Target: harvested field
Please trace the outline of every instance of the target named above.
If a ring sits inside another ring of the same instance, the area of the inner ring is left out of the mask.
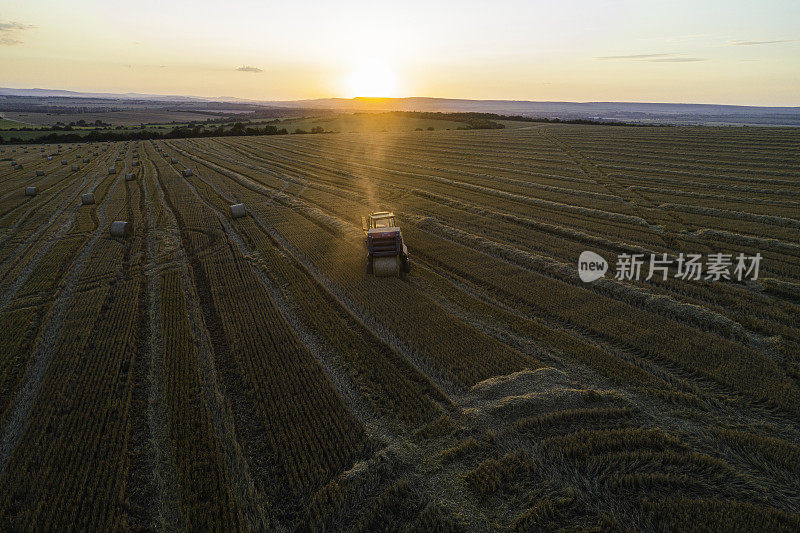
[[[206,138],[57,146],[12,155],[24,169],[0,165],[0,408],[0,529],[379,530],[385,528],[460,531],[568,529],[729,529],[797,531],[800,518],[800,130],[778,128],[640,127],[530,124],[504,130],[424,131]],[[762,254],[758,279],[614,279],[618,254],[681,254]],[[379,209],[395,211],[412,259],[411,273],[404,279],[367,277],[360,217]],[[610,262],[606,279],[584,284],[578,276],[577,257],[589,249]],[[112,237],[113,221],[129,222],[128,232]]]

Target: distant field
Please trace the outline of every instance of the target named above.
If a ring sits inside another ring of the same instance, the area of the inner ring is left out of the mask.
[[[109,112],[66,114],[55,114],[28,112],[2,112],[5,118],[30,124],[45,125],[54,125],[58,122],[68,124],[82,119],[90,123],[100,120],[111,125],[134,126],[144,123],[161,123],[178,122],[185,123],[193,121],[202,122],[209,118],[216,118],[211,115],[200,113],[181,111],[166,111],[146,109],[140,110],[128,110]]]
[[[279,128],[286,128],[289,133],[294,133],[299,130],[309,132],[316,127],[323,127],[325,131],[346,132],[392,132],[413,131],[417,129],[427,130],[429,127],[438,130],[464,128],[467,123],[444,120],[430,120],[384,114],[365,114],[340,114],[333,116],[286,119],[272,124]],[[149,119],[156,119],[156,115],[146,112],[130,111],[131,121],[134,114],[139,117],[139,123],[127,125],[123,128],[113,127],[105,128],[99,131],[108,132],[123,133],[142,130],[140,123],[146,123],[144,130],[165,132],[175,127],[187,126],[189,122],[169,123],[149,123]],[[9,131],[0,131],[1,139],[19,138],[27,141],[45,135],[50,132],[26,131]],[[90,113],[72,117],[71,121],[84,120],[89,122],[99,115]],[[88,134],[94,127],[73,127],[72,131],[63,133]],[[516,123],[506,120],[508,128],[520,125],[530,125],[530,123]],[[0,130],[6,127],[21,127],[17,122],[6,121],[9,126],[0,126]],[[264,119],[253,121],[263,128]],[[205,128],[215,128],[219,124],[208,124]],[[65,122],[64,115],[60,115],[59,121]],[[204,121],[209,116],[203,116],[199,122]],[[231,126],[233,122],[227,122],[225,126]]]
[[[49,162],[37,150],[0,153],[25,165],[22,171],[0,164],[0,395],[0,529],[200,530],[455,531],[625,530],[798,531],[800,519],[800,128],[623,127],[531,124],[515,129],[471,131],[412,130],[428,121],[337,118],[327,122],[297,121],[292,125],[346,130],[339,135],[292,135],[67,145]],[[762,254],[758,281],[679,280],[672,262],[667,280],[614,281],[617,255],[634,254]],[[395,211],[413,262],[407,279],[367,277],[360,216],[383,208]],[[585,250],[595,251],[611,263],[605,280],[588,284],[577,278],[577,258]],[[132,223],[131,237],[111,238],[112,221]],[[242,202],[248,216],[233,219],[229,206]],[[386,133],[346,133],[355,126],[391,130]],[[94,203],[81,206],[81,194],[93,191]],[[25,186],[39,187],[36,196],[24,196]]]
[[[387,131],[388,132],[412,131],[418,128],[425,130],[430,127],[436,130],[453,129],[466,126],[466,123],[443,120],[429,120],[383,114],[366,114],[344,114],[331,117],[292,119],[282,120],[278,127],[285,127],[291,134],[298,129],[309,131],[315,127],[322,127],[327,131],[333,131],[343,133],[357,132],[358,133]]]
[[[36,127],[36,126],[4,118],[0,118],[0,130],[11,128],[28,127]]]

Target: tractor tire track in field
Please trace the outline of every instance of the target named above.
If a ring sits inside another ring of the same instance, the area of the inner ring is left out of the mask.
[[[57,167],[55,161],[47,161],[46,158],[34,158],[35,163],[28,162],[24,164],[24,168],[22,172],[26,175],[30,175],[29,171],[42,170],[38,167],[46,167],[49,165],[57,170],[53,170],[53,172],[57,172],[62,169],[60,164]],[[4,174],[0,179],[0,186],[5,187],[7,184],[15,179],[24,179],[20,174],[16,174],[17,171],[11,171]],[[0,197],[0,201],[4,200],[14,194],[13,192]],[[34,180],[35,184],[48,178],[47,173],[46,172],[43,180]]]
[[[4,221],[18,211],[27,208],[24,214],[20,215],[15,224],[8,229],[11,234],[19,228],[28,218],[33,213],[38,209],[42,207],[40,204],[46,204],[56,197],[62,192],[73,186],[73,184],[82,175],[74,172],[73,175],[60,179],[53,185],[45,189],[40,189],[37,182],[30,182],[25,184],[25,186],[36,184],[38,192],[36,196],[26,200],[29,200],[10,209],[0,217],[0,223]],[[24,193],[24,187],[19,187],[18,189],[7,194],[2,200]],[[54,178],[52,176],[44,176],[41,181]],[[5,236],[0,242],[1,245],[9,236]],[[37,201],[43,198],[46,198],[41,202]],[[89,173],[85,172],[84,178]]]
[[[538,207],[543,207],[579,215],[599,217],[612,222],[624,223],[652,229],[652,225],[644,218],[636,216],[595,208],[579,206],[551,200],[542,199],[532,196],[526,196],[486,186],[439,176],[428,173],[412,172],[392,169],[377,165],[366,163],[350,162],[348,166],[361,168],[370,171],[376,171],[396,176],[408,177],[436,182],[459,189],[493,196],[499,198]],[[330,172],[337,172],[317,163],[311,163],[311,165],[320,167]],[[311,154],[301,151],[291,150],[291,152],[307,157]],[[338,170],[339,175],[347,173]]]
[[[19,217],[12,227],[5,231],[9,233],[0,239],[0,246],[4,245],[22,226],[28,219],[31,214],[42,208],[42,206],[37,204],[31,206],[25,214]],[[54,212],[51,219],[63,210],[72,200],[75,196],[81,192],[87,181],[88,177],[96,166],[103,162],[95,160],[95,162],[89,164],[84,168],[83,179],[76,192],[71,195],[65,200],[61,204]],[[81,174],[74,173],[71,179],[61,180],[58,182],[68,181],[65,185],[51,194],[49,198],[44,202],[45,205],[58,197],[63,191],[74,187]],[[95,177],[104,177],[108,174],[103,174],[103,170],[99,168],[95,171]],[[23,207],[21,204],[2,217],[0,217],[0,221],[11,215],[16,209]],[[96,186],[103,179],[99,179],[85,192],[92,192]],[[20,253],[20,247],[9,257]],[[36,198],[41,197],[46,191],[42,191]],[[53,185],[47,191],[53,189],[57,185]],[[46,179],[52,176],[45,176]],[[18,194],[16,192],[8,194]],[[1,270],[4,265],[0,265]]]
[[[292,308],[291,303],[287,301],[276,281],[270,276],[277,275],[267,271],[257,250],[250,248],[225,215],[202,195],[186,180],[188,187],[198,199],[202,203],[216,215],[227,236],[238,248],[269,293],[278,309],[304,344],[320,363],[349,408],[371,433],[393,440],[398,439],[379,419],[373,408],[362,400],[358,388],[337,361],[337,357],[325,346],[325,342],[316,336]],[[201,178],[204,183],[211,187],[219,197],[231,203],[235,202],[207,181]],[[250,216],[256,218],[254,214],[249,210]],[[269,233],[265,232],[270,237]]]
[[[505,302],[469,281],[455,278],[441,267],[423,259],[424,266],[441,277],[466,294],[525,320],[534,320],[542,323],[551,329],[564,331],[576,339],[595,345],[652,375],[675,389],[684,391],[695,396],[708,408],[712,407],[726,413],[731,417],[744,416],[754,421],[761,420],[770,420],[783,426],[791,425],[791,415],[780,409],[768,404],[751,399],[739,391],[655,355],[646,354],[641,350],[609,338],[548,313],[539,313],[533,316],[513,305]]]
[[[72,296],[77,288],[77,284],[89,255],[98,241],[108,229],[106,223],[106,209],[115,190],[124,178],[125,167],[122,172],[118,174],[98,211],[99,224],[95,231],[74,260],[64,280],[53,305],[46,318],[43,327],[40,331],[34,348],[35,352],[29,365],[22,385],[15,396],[13,404],[0,433],[0,474],[2,474],[9,457],[22,435],[31,408],[38,392],[63,326]]]
[[[153,510],[153,520],[161,530],[172,531],[185,529],[179,511],[178,497],[179,493],[175,461],[168,433],[168,420],[166,404],[166,389],[164,371],[164,343],[162,325],[160,294],[161,288],[161,272],[171,265],[159,262],[155,218],[153,212],[153,200],[156,192],[148,189],[148,176],[145,168],[142,168],[142,189],[145,205],[145,218],[148,229],[146,242],[147,260],[144,270],[147,281],[147,309],[149,316],[149,342],[147,347],[149,360],[147,418],[153,455],[152,464],[152,479],[157,500]]]
[[[66,190],[71,189],[82,176],[85,181],[97,162],[86,165],[78,171],[73,171],[60,168],[49,173],[31,180],[26,180],[1,198],[1,202],[23,193],[26,186],[36,186],[38,190],[37,195],[22,202],[15,206],[11,207],[0,216],[0,223],[24,210],[14,225],[6,230],[11,235],[27,221],[30,216],[43,206],[55,199]],[[52,181],[51,185],[43,188],[42,183]],[[10,236],[5,236],[0,241],[1,246]]]
[[[168,237],[172,242],[176,254],[186,301],[187,313],[198,352],[200,364],[201,385],[205,401],[225,457],[225,462],[237,501],[243,508],[250,530],[265,530],[269,527],[275,528],[277,524],[268,524],[262,504],[263,499],[257,490],[242,448],[238,440],[231,406],[222,389],[221,377],[216,366],[213,343],[206,325],[205,313],[201,306],[201,300],[193,274],[196,270],[184,245],[186,237],[175,213],[175,207],[170,199],[158,168],[155,167],[154,179],[157,184],[158,196],[163,205],[169,230]]]
[[[678,249],[678,244],[675,234],[686,229],[686,223],[674,212],[660,209],[644,196],[636,191],[626,188],[604,172],[598,166],[582,153],[557,136],[544,129],[539,129],[539,134],[553,144],[557,146],[581,168],[586,175],[594,179],[612,193],[624,199],[639,212],[641,218],[647,220],[656,215],[663,225],[662,230],[659,234],[665,245],[674,250]]]
[[[287,241],[280,233],[265,222],[252,209],[248,208],[248,213],[262,230],[287,253],[294,257],[318,283],[332,294],[349,313],[396,353],[400,354],[418,371],[429,379],[454,402],[464,394],[460,387],[429,363],[423,355],[406,343],[389,327],[384,325],[358,304],[332,281],[308,258]],[[240,185],[265,196],[270,196],[270,190],[247,177],[210,162],[194,156],[176,148],[185,156],[237,181]],[[293,198],[288,206],[307,218],[320,224],[313,216],[309,216],[303,209],[302,200]],[[198,178],[214,190],[220,197],[229,201],[229,197],[213,184],[198,174]],[[348,229],[345,235],[358,236],[361,232],[346,222],[338,221]]]
[[[74,225],[80,205],[78,205],[64,222],[37,250],[35,254],[21,272],[16,275],[14,280],[0,296],[0,313],[4,310],[27,280],[40,262],[54,246],[58,242],[65,236]],[[84,192],[84,187],[86,183],[86,177],[70,196],[69,196],[45,223],[40,226],[24,243],[20,244],[13,254],[0,265],[0,270],[4,269],[6,263],[14,258],[21,260],[24,253],[21,249],[39,241],[40,235],[58,219],[66,207],[75,200],[78,195]],[[102,173],[97,174],[92,189],[103,179]]]
[[[73,188],[74,192],[71,194],[55,209],[47,220],[41,224],[3,260],[0,264],[0,271],[4,275],[12,268],[14,263],[22,258],[26,250],[39,240],[43,232],[55,222],[66,208],[82,191],[87,181],[88,175],[85,175],[83,180],[79,185],[75,185],[78,179],[72,180],[62,189],[54,193],[52,197],[45,201],[45,205],[55,198],[65,189]],[[0,239],[0,247],[9,241],[27,220],[29,215],[45,207],[38,204],[30,207],[26,213],[18,219],[5,236]]]

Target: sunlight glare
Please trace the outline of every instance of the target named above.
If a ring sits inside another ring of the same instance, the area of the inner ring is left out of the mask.
[[[397,80],[395,74],[388,66],[381,62],[375,61],[360,63],[350,74],[348,81],[348,88],[352,97],[397,97]]]

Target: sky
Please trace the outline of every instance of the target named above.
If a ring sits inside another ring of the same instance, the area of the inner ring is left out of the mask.
[[[81,91],[228,96],[259,100],[281,100],[365,96],[424,96],[454,98],[553,101],[635,101],[800,106],[800,0],[749,1],[552,0],[364,1],[139,0],[135,2],[111,0],[2,0],[0,7],[0,87],[65,89]]]

